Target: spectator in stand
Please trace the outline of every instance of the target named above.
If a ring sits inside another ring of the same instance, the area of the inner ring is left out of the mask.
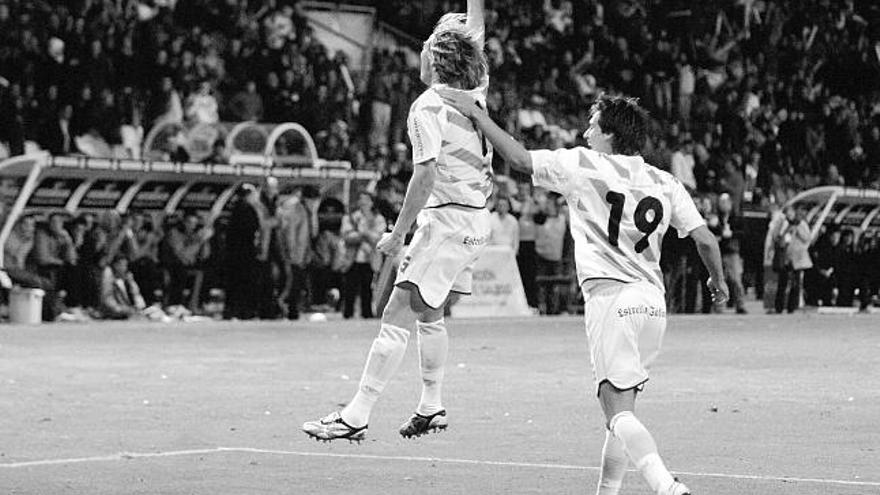
[[[122,226],[122,218],[114,209],[103,212],[88,230],[86,234],[79,252],[79,263],[82,271],[86,276],[87,289],[82,300],[83,306],[93,308],[100,308],[100,292],[104,268],[120,253],[128,253],[132,252],[129,242],[134,235]]]
[[[281,294],[281,300],[286,302],[286,317],[291,320],[299,319],[306,283],[306,271],[311,253],[310,214],[304,203],[302,186],[296,186],[289,196],[282,204],[279,210],[280,224],[279,236],[281,241],[282,252],[286,267],[285,276],[285,285]]]
[[[146,305],[133,275],[129,270],[127,257],[118,254],[107,267],[103,268],[100,297],[100,312],[103,318],[118,320],[128,319],[136,316],[145,309]]]
[[[383,145],[387,146],[391,122],[392,104],[392,94],[394,90],[394,77],[390,69],[390,59],[384,56],[380,61],[381,66],[375,70],[371,77],[369,94],[371,98],[371,120],[369,142],[370,146],[378,146]]]
[[[154,226],[152,220],[148,219],[143,213],[133,213],[133,227],[132,252],[130,256],[130,268],[136,282],[147,304],[151,305],[160,301],[164,295],[163,286],[163,275],[159,265],[159,247],[161,239],[161,234]]]
[[[520,244],[519,233],[519,225],[518,221],[511,213],[511,204],[509,199],[505,197],[499,197],[495,202],[495,207],[490,220],[491,224],[491,232],[489,241],[489,245],[508,246],[515,256],[518,252]]]
[[[858,252],[855,240],[854,232],[850,229],[846,229],[842,231],[840,245],[840,253],[834,268],[837,275],[837,282],[838,292],[835,303],[836,306],[845,307],[853,307],[855,291],[858,287],[860,275],[864,268],[859,266]]]
[[[236,121],[252,121],[261,122],[264,110],[262,98],[257,91],[257,87],[254,80],[248,80],[245,85],[245,89],[237,93],[231,100],[229,104],[229,112],[231,117]]]
[[[373,279],[374,271],[378,269],[378,259],[375,247],[381,237],[387,231],[387,223],[383,216],[376,211],[372,194],[361,192],[358,196],[357,209],[342,218],[341,234],[346,246],[346,253],[350,267],[345,271],[342,294],[343,302],[343,317],[347,319],[354,315],[354,308],[355,298],[360,298],[361,318],[373,318],[372,303],[372,291],[371,284]]]
[[[73,116],[73,109],[71,105],[65,104],[60,107],[57,114],[57,118],[48,122],[42,129],[39,143],[49,152],[58,155],[65,155],[74,151],[74,140],[73,129],[71,126],[71,120]]]
[[[860,303],[859,307],[861,311],[867,311],[868,307],[872,304],[880,288],[880,240],[875,233],[863,233],[859,241],[859,249],[857,257],[859,269],[859,297]]]
[[[413,166],[410,153],[406,145],[398,141],[393,147],[394,155],[392,161],[388,163],[388,168],[387,173],[382,173],[383,177],[388,177],[397,181],[402,184],[408,184],[413,172]]]
[[[28,260],[34,246],[36,227],[36,221],[35,217],[28,215],[20,218],[11,232],[4,248],[4,264],[3,268],[7,273],[15,285],[27,288],[48,288],[49,282],[41,277],[37,271]]]
[[[173,122],[182,123],[184,115],[181,94],[174,87],[172,78],[169,76],[161,77],[159,90],[153,93],[152,100],[148,109],[148,117],[151,122]]]
[[[73,240],[65,228],[65,216],[61,213],[51,213],[48,219],[48,224],[37,228],[34,240],[33,253],[38,275],[47,281],[44,287],[46,293],[43,306],[43,321],[52,321],[63,312],[63,289],[62,282],[65,268],[78,262]]]
[[[404,140],[407,120],[410,106],[414,99],[412,77],[408,72],[404,72],[397,75],[397,81],[391,96],[391,105],[392,109],[390,142],[400,143]]]
[[[252,197],[260,221],[259,248],[257,256],[257,266],[256,285],[254,289],[257,293],[258,317],[262,319],[273,319],[281,316],[282,302],[277,296],[283,291],[283,287],[278,287],[278,279],[275,273],[284,273],[281,246],[278,234],[278,227],[280,223],[278,212],[279,187],[277,178],[267,177],[259,191],[259,195]]]
[[[721,174],[718,181],[723,197],[726,193],[728,199],[731,203],[732,213],[737,216],[741,214],[742,210],[742,204],[745,188],[745,179],[742,172],[741,159],[740,155],[734,155],[724,160],[724,169]]]
[[[697,301],[700,301],[699,311],[703,314],[708,314],[712,312],[714,306],[706,282],[709,276],[708,271],[702,263],[698,263],[694,260],[699,259],[695,244],[691,241],[688,245],[688,264],[693,268],[686,272],[685,313],[691,314],[697,311]],[[694,198],[699,211],[709,226],[718,219],[715,202],[708,196]]]
[[[188,121],[194,124],[214,124],[219,122],[219,105],[210,82],[204,80],[200,85],[198,92],[192,94],[187,98],[185,116]]]
[[[308,270],[310,286],[311,303],[326,310],[339,309],[338,305],[341,301],[341,294],[344,273],[349,267],[346,258],[346,249],[344,241],[338,231],[328,228],[322,228],[314,239],[314,256]]]
[[[555,192],[548,195],[543,211],[543,223],[536,218],[535,250],[537,255],[537,269],[539,304],[543,314],[555,315],[561,313],[559,287],[554,279],[562,274],[562,260],[565,234],[567,226],[566,219],[560,213]]]
[[[204,274],[201,264],[210,257],[210,240],[214,232],[210,226],[201,226],[198,214],[194,210],[185,213],[181,222],[167,232],[165,241],[168,247],[168,256],[163,265],[169,274],[169,282],[166,305],[183,305],[193,312],[198,311]],[[187,287],[191,288],[189,301],[184,301],[184,293]],[[188,283],[192,278],[192,285]]]
[[[718,240],[720,247],[725,278],[731,290],[730,300],[738,314],[745,314],[744,301],[745,292],[742,284],[743,268],[743,262],[740,254],[741,242],[743,231],[742,219],[735,213],[731,196],[724,192],[718,199],[718,211],[717,224],[709,226]]]
[[[689,60],[687,54],[682,53],[677,64],[678,74],[678,117],[686,122],[690,120],[691,116],[692,101],[695,90],[696,79],[694,69]]]
[[[75,265],[68,267],[65,285],[67,290],[67,296],[65,302],[69,308],[82,308],[87,306],[87,304],[91,299],[87,292],[92,289],[90,282],[90,275],[82,258],[83,247],[85,243],[90,229],[89,220],[90,216],[84,215],[79,215],[68,223],[67,228],[73,242],[74,248],[77,254],[78,261]]]
[[[811,251],[811,256],[814,262],[813,272],[813,290],[807,291],[807,305],[832,306],[834,290],[838,285],[838,275],[835,270],[839,266],[843,253],[842,236],[839,228],[832,228],[818,239]]]
[[[671,174],[676,178],[691,191],[697,190],[697,184],[694,172],[695,163],[693,142],[689,138],[685,138],[685,140],[679,148],[672,154],[671,161]]]
[[[809,247],[811,239],[810,229],[803,217],[803,212],[789,206],[784,209],[785,220],[776,239],[776,244],[784,247],[784,265],[779,277],[775,308],[779,315],[785,310],[791,313],[798,309],[801,301],[804,271],[812,267],[812,261],[809,254]]]
[[[538,288],[536,282],[537,255],[535,246],[537,231],[535,220],[537,206],[531,194],[531,184],[525,184],[520,188],[523,193],[520,209],[520,215],[518,221],[518,228],[519,246],[517,252],[517,263],[525,292],[528,305],[532,308],[538,308]]]
[[[254,198],[258,193],[252,184],[244,184],[238,191],[229,220],[226,242],[227,266],[225,272],[227,276],[226,285],[226,297],[223,319],[251,319],[256,316],[257,302],[253,288],[254,278],[257,273],[258,240],[261,227],[260,220],[254,204],[258,200]]]

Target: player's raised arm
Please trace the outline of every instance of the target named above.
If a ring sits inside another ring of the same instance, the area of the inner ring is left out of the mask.
[[[707,283],[712,295],[713,301],[720,304],[726,302],[729,297],[729,290],[727,286],[723,272],[721,256],[719,246],[715,236],[706,225],[701,225],[690,232],[689,235],[695,242],[699,256],[709,272],[710,277]]]
[[[469,32],[477,34],[477,38],[481,45],[485,42],[485,0],[467,0],[467,16],[466,27]]]
[[[505,160],[509,164],[518,171],[531,175],[533,171],[531,154],[509,134],[498,126],[490,117],[486,109],[481,107],[472,96],[460,91],[442,91],[440,93],[446,103],[454,108],[471,120],[474,124],[492,144],[494,148]]]

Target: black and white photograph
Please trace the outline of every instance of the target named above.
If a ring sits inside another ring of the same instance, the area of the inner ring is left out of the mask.
[[[0,495],[302,495],[741,495],[870,495],[880,493],[880,4],[868,0],[0,0]]]

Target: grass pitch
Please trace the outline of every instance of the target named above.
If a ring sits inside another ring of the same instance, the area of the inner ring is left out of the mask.
[[[288,323],[284,322],[220,322],[174,326],[105,323],[32,327],[0,326],[0,493],[5,494],[443,494],[590,494],[594,491],[604,436],[603,417],[595,398],[581,318],[544,318],[538,319],[450,320],[451,348],[443,397],[451,422],[448,431],[414,440],[400,439],[396,429],[418,403],[419,387],[416,348],[411,344],[404,364],[374,412],[366,443],[314,443],[298,430],[301,423],[332,411],[353,395],[366,353],[377,330],[377,322]],[[698,494],[868,495],[880,493],[880,324],[876,316],[713,316],[671,317],[664,348],[636,412],[654,434],[666,463]],[[628,473],[622,494],[649,494],[649,490],[636,472]]]

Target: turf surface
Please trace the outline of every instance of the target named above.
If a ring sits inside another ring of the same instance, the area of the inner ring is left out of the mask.
[[[443,399],[451,417],[448,431],[414,440],[400,439],[396,429],[417,404],[419,389],[416,352],[412,344],[399,374],[375,410],[366,443],[315,443],[298,430],[302,421],[323,416],[351,397],[376,327],[376,322],[264,323],[222,322],[173,326],[105,323],[30,327],[0,326],[0,493],[165,494],[496,494],[593,494],[604,433],[602,416],[594,397],[582,321],[576,318],[450,321],[451,349]],[[698,494],[880,494],[880,323],[876,316],[801,316],[755,316],[671,317],[663,351],[636,412],[655,435],[666,462]],[[649,490],[636,473],[628,474],[622,494],[649,494]]]

